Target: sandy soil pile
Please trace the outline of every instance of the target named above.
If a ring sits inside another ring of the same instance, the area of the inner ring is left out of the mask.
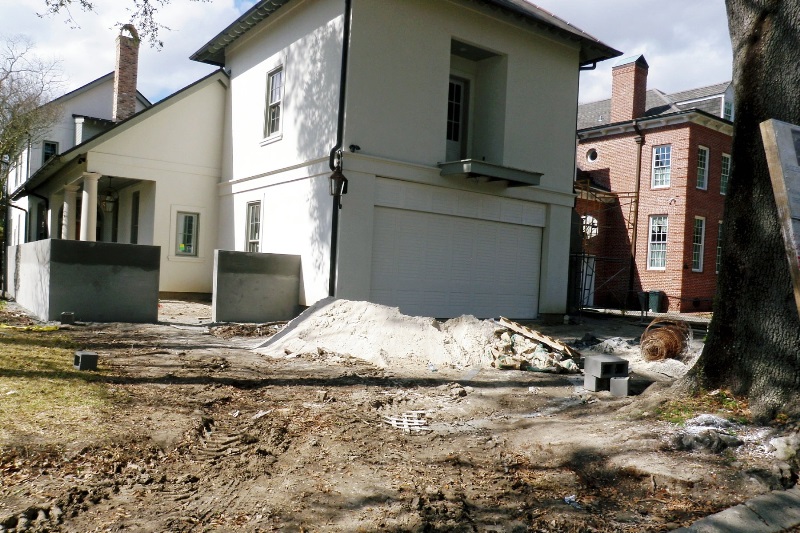
[[[256,351],[274,357],[322,352],[345,354],[367,361],[379,367],[434,365],[458,368],[469,367],[489,367],[494,359],[486,350],[498,326],[488,321],[482,321],[468,315],[442,322],[432,318],[402,315],[396,308],[360,301],[353,301],[328,298],[317,303],[291,322],[284,330],[260,346]]]

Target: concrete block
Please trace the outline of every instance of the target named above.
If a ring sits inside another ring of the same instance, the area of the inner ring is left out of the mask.
[[[602,378],[586,373],[584,377],[584,388],[590,391],[596,392],[599,391],[609,390],[610,384],[609,378]]]
[[[61,313],[60,322],[63,324],[74,324],[75,322],[75,318],[74,313],[70,312],[63,312]]]
[[[619,397],[624,397],[628,396],[629,392],[629,377],[611,377],[610,380],[610,391],[612,396]]]
[[[617,356],[611,355],[592,355],[584,357],[584,369],[585,373],[601,378],[622,377],[628,376],[628,361]]]
[[[84,351],[75,351],[74,366],[76,370],[97,370],[98,354],[94,352]]]

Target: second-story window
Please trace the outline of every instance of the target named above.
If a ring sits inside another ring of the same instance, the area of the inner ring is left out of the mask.
[[[697,183],[696,187],[699,189],[706,190],[708,183],[709,156],[709,152],[708,148],[699,145],[697,155]]]
[[[42,148],[42,164],[44,164],[52,157],[58,154],[58,143],[51,141],[43,141]]]
[[[267,80],[267,88],[264,137],[270,137],[281,133],[282,107],[284,80],[284,71],[282,66],[268,73]]]
[[[652,187],[670,187],[671,161],[671,145],[664,145],[662,146],[657,146],[653,148],[653,164]]]
[[[731,161],[731,156],[727,154],[722,154],[722,166],[720,184],[720,194],[727,194],[728,183],[730,175]]]

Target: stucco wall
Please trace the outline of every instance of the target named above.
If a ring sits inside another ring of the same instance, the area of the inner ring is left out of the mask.
[[[501,115],[504,120],[494,124],[499,129],[492,138],[502,143],[502,151],[490,142],[486,151],[475,145],[471,157],[491,162],[545,173],[540,187],[571,193],[574,164],[574,130],[579,75],[577,45],[557,42],[538,32],[531,26],[491,10],[476,9],[473,3],[420,0],[354,0],[347,100],[346,146],[353,143],[362,147],[362,153],[432,166],[445,160],[448,83],[451,71],[451,40],[456,39],[494,53],[496,57],[478,63],[504,61],[483,73],[492,81],[478,80],[477,88],[490,83],[492,92],[479,100],[483,107],[473,113]],[[506,75],[505,84],[494,79]],[[502,154],[502,160],[491,160]],[[473,134],[479,141],[479,131]]]
[[[288,166],[326,156],[335,142],[339,88],[343,2],[336,0],[320,0],[312,2],[292,2],[248,34],[226,51],[226,67],[231,69],[231,125],[227,142],[232,146],[231,171],[225,174],[235,180],[262,175]],[[268,73],[281,65],[284,70],[284,84],[281,133],[267,140],[264,135],[264,119]]]
[[[43,320],[58,320],[62,312],[73,312],[78,321],[94,321],[157,322],[158,308],[159,251],[157,247],[47,239],[9,248],[9,285],[17,302]]]

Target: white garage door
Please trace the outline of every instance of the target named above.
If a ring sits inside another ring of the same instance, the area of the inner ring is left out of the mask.
[[[515,318],[532,318],[537,317],[542,233],[542,228],[516,224],[444,214],[376,206],[374,213],[374,231],[371,288],[371,301],[397,307],[406,314],[447,318],[469,313],[481,318],[503,316]]]

